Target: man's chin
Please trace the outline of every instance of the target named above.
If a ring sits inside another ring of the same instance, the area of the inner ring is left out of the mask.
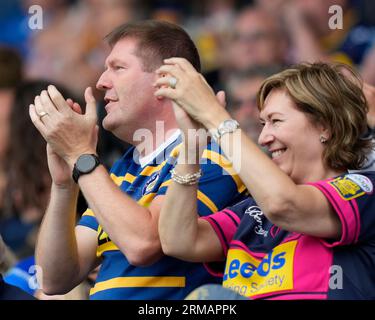
[[[111,131],[115,129],[115,126],[113,122],[109,121],[108,116],[108,115],[103,119],[102,123],[102,127],[106,130],[109,131]]]

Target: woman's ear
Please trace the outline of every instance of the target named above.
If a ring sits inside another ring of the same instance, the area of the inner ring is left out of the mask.
[[[320,131],[320,135],[319,138],[321,143],[323,144],[330,140],[331,136],[331,132],[328,128],[324,127],[321,127]]]

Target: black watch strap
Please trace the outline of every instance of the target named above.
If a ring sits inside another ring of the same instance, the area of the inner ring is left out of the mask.
[[[100,160],[98,156],[94,154],[82,154],[77,160],[73,167],[72,176],[73,180],[77,183],[80,176],[82,175],[91,173],[93,170],[101,164]]]

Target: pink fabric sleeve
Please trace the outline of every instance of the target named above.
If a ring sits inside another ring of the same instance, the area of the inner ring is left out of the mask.
[[[319,189],[325,196],[334,209],[337,214],[339,218],[341,223],[342,229],[341,239],[337,241],[333,242],[328,241],[323,239],[322,242],[328,247],[334,247],[340,245],[347,245],[357,243],[360,231],[360,217],[358,207],[355,199],[350,200],[344,199],[339,195],[337,191],[333,186],[329,184],[330,180],[326,180],[308,184],[311,185]]]
[[[223,248],[224,255],[226,255],[231,241],[237,229],[240,222],[240,218],[232,211],[228,209],[223,210],[216,213],[205,217],[201,217],[200,219],[203,219],[209,222],[212,227],[216,233],[218,237]]]

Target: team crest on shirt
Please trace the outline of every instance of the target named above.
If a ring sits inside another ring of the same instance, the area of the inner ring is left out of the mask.
[[[160,172],[159,171],[152,174],[149,179],[144,186],[142,190],[142,195],[144,195],[151,192],[155,186],[159,178],[160,174]]]
[[[342,177],[336,178],[328,183],[333,186],[341,197],[345,200],[350,200],[361,196],[365,194],[371,194],[373,191],[373,185],[371,180],[367,177],[363,175],[357,174],[349,174]]]

